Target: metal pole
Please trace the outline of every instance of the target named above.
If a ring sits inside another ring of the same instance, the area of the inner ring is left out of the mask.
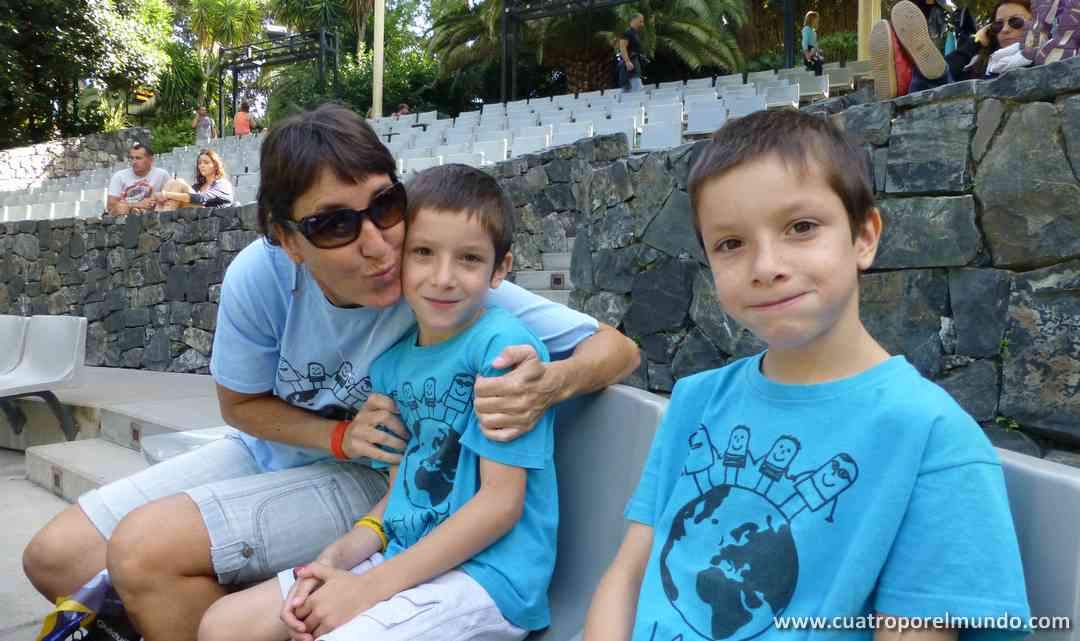
[[[374,22],[374,56],[372,102],[372,117],[377,118],[382,116],[383,94],[384,48],[385,11],[385,0],[374,0],[375,17]]]
[[[223,56],[222,59],[222,64],[219,65],[219,78],[218,123],[217,131],[220,133],[223,127],[224,119],[224,73]]]
[[[795,13],[796,9],[795,4],[796,0],[784,0],[784,42],[785,60],[784,67],[789,68],[793,67],[795,63]]]
[[[510,60],[509,52],[510,48],[509,43],[509,10],[504,6],[501,18],[501,54],[500,77],[500,98],[503,103],[507,102],[507,89]]]
[[[510,95],[512,100],[516,100],[518,93],[518,40],[521,24],[520,20],[512,19],[510,27],[511,36],[510,39],[510,62],[511,86]]]
[[[232,78],[233,82],[232,91],[232,112],[234,116],[237,112],[237,105],[239,84],[238,75],[238,70],[234,67],[232,71]],[[219,128],[218,137],[224,137],[224,130]]]
[[[319,50],[318,73],[319,90],[321,94],[325,92],[325,74],[326,52],[326,34],[325,29],[320,29],[319,36]]]

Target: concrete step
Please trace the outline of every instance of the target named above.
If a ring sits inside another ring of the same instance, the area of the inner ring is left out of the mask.
[[[562,271],[570,271],[572,254],[571,252],[546,252],[541,254],[541,261],[545,270]]]
[[[536,294],[558,303],[565,305],[569,304],[570,291],[568,289],[560,290],[542,289],[532,290]]]
[[[27,477],[32,482],[72,503],[83,493],[146,468],[148,464],[142,455],[128,448],[100,438],[30,447],[26,452]]]
[[[568,290],[572,288],[568,272],[564,271],[536,270],[523,270],[515,272],[515,277],[514,282],[518,285],[530,290],[539,290],[543,289],[554,290]]]
[[[196,397],[115,404],[106,409],[100,410],[101,436],[111,442],[136,451],[141,451],[141,440],[149,436],[190,430],[222,427],[226,424],[220,413],[217,398],[208,396]]]

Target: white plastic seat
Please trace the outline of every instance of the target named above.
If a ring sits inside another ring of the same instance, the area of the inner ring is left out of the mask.
[[[538,113],[540,124],[543,125],[548,125],[565,123],[569,123],[571,120],[572,112],[569,110],[565,110],[561,111],[547,111]]]
[[[741,74],[730,74],[728,75],[718,76],[715,82],[715,86],[718,90],[723,88],[732,87],[741,87],[745,84]]]
[[[0,399],[34,395],[42,397],[59,420],[65,436],[71,441],[75,436],[75,429],[70,413],[58,401],[53,390],[70,385],[76,381],[85,359],[86,318],[65,316],[34,316],[29,320],[22,356],[17,366],[8,372],[0,374]]]
[[[404,149],[397,154],[396,157],[403,160],[410,160],[420,158],[426,158],[432,156],[432,147],[419,147],[417,148],[410,148]]]
[[[570,144],[575,142],[581,139],[590,137],[594,135],[594,127],[592,122],[581,122],[570,124],[563,124],[556,130],[550,140],[551,146]]]
[[[515,130],[537,126],[539,121],[536,114],[531,112],[527,113],[521,113],[515,114],[507,119],[507,125],[508,129]]]
[[[104,214],[107,200],[102,199],[80,200],[79,209],[79,217],[84,219],[91,218],[99,218]]]
[[[757,111],[765,110],[766,106],[765,97],[754,95],[750,96],[742,95],[736,95],[734,96],[725,96],[725,102],[728,108],[729,118],[741,117]]]
[[[475,153],[484,153],[485,164],[491,164],[503,161],[507,159],[508,144],[506,138],[495,141],[479,142],[472,143],[472,151]]]
[[[649,99],[649,104],[666,104],[681,103],[683,94],[683,89],[670,89],[668,90],[657,90],[653,91]]]
[[[657,104],[648,106],[646,113],[647,118],[646,122],[650,124],[661,123],[676,123],[681,125],[683,117],[683,106],[680,102],[673,104]]]
[[[69,201],[65,202],[54,203],[53,206],[52,219],[62,219],[77,218],[79,210],[79,201]]]
[[[455,129],[447,130],[445,141],[446,145],[461,144],[468,144],[473,142],[475,134],[471,128],[465,129]]]
[[[505,141],[509,141],[510,137],[510,132],[506,131],[482,131],[476,133],[475,142],[479,143],[486,142],[492,142],[501,140]]]
[[[751,72],[747,74],[747,83],[752,83],[758,80],[768,80],[778,78],[774,70],[765,70],[767,71]]]
[[[838,68],[828,69],[829,85],[830,92],[839,91],[850,91],[854,90],[854,75],[849,68]]]
[[[681,124],[670,122],[662,122],[658,123],[647,123],[641,130],[639,149],[645,151],[665,150],[678,146],[682,143]]]
[[[690,103],[687,107],[687,134],[706,134],[711,133],[723,126],[727,118],[727,109],[724,103],[716,100],[711,103]]]
[[[549,124],[544,126],[534,126],[519,128],[514,130],[514,138],[523,137],[532,137],[543,136],[550,139],[553,133],[553,127]]]
[[[39,203],[31,205],[29,211],[29,219],[34,220],[47,220],[52,218],[53,203],[51,201],[47,203]]]
[[[639,126],[645,121],[645,111],[643,107],[639,106],[620,106],[611,108],[609,114],[612,119],[620,119],[628,117],[633,117]]]
[[[428,111],[426,112],[422,112],[417,115],[417,124],[428,124],[436,121],[438,117],[438,111]]]
[[[594,122],[596,135],[604,135],[622,133],[626,135],[630,150],[635,148],[637,128],[640,121],[635,120],[634,116],[622,116],[620,117],[604,120],[599,120]]]
[[[3,222],[15,222],[25,220],[27,220],[29,216],[30,206],[28,205],[14,204],[16,205],[7,205],[3,207]]]
[[[441,155],[445,157],[456,154],[469,153],[472,147],[471,143],[457,143],[453,144],[446,144],[433,148],[433,155]]]
[[[685,86],[684,81],[680,80],[675,81],[671,81],[661,82],[657,85],[657,90],[662,90],[676,88],[681,88]]]
[[[463,164],[475,167],[479,167],[485,164],[484,159],[484,154],[481,152],[472,153],[471,151],[464,153],[456,153],[443,156],[444,164]]]
[[[527,137],[515,138],[512,143],[511,150],[511,157],[514,158],[527,154],[534,153],[544,150],[548,145],[548,140],[546,136],[537,136],[535,137]]]
[[[767,108],[777,107],[798,109],[800,98],[800,91],[798,83],[793,85],[769,87],[764,94],[764,98]]]
[[[403,173],[413,173],[422,171],[429,168],[439,166],[443,164],[443,156],[403,159]]]
[[[582,92],[578,94],[578,100],[579,102],[584,100],[587,101],[592,99],[601,97],[603,93],[602,90],[596,90],[594,91]]]
[[[712,76],[703,78],[687,79],[686,84],[687,90],[697,87],[698,88],[712,88],[714,83]]]
[[[555,453],[559,491],[559,526],[556,564],[549,590],[551,627],[528,637],[528,641],[569,641],[579,638],[592,597],[601,578],[614,558],[628,527],[623,510],[637,486],[656,431],[668,402],[657,395],[621,385],[613,385],[601,393],[578,398],[558,405]],[[612,451],[612,443],[618,443],[617,453]]]
[[[0,315],[0,343],[3,347],[0,351],[0,375],[10,372],[19,364],[23,353],[29,318],[20,316],[6,315]]]

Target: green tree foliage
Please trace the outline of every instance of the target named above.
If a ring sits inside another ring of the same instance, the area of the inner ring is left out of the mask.
[[[160,41],[171,26],[171,13],[163,2],[139,3],[127,0],[35,0],[31,2],[0,2],[0,92],[0,147],[28,144],[80,133],[100,127],[103,117],[97,113],[84,120],[76,110],[77,86],[89,81],[103,88],[122,91],[154,82],[166,63]]]
[[[195,47],[199,57],[203,81],[197,93],[197,101],[204,105],[211,90],[207,85],[216,80],[220,62],[219,53],[222,48],[234,47],[259,39],[262,33],[262,24],[267,12],[262,0],[191,0],[189,12],[189,25],[194,38]]]

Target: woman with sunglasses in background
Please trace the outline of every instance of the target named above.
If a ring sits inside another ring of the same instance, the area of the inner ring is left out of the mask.
[[[395,161],[370,127],[358,115],[341,107],[327,106],[291,117],[273,128],[261,146],[261,182],[258,194],[259,227],[264,237],[245,247],[229,265],[222,285],[210,367],[216,383],[222,417],[241,432],[86,494],[37,534],[24,554],[24,567],[35,586],[49,599],[71,593],[107,565],[114,584],[141,635],[154,641],[195,640],[202,614],[233,585],[255,583],[312,558],[351,527],[386,491],[386,477],[363,462],[372,459],[396,463],[407,433],[393,399],[373,394],[368,365],[411,328],[415,317],[402,298],[399,274],[407,194],[395,173]],[[508,441],[528,432],[542,413],[554,403],[616,383],[638,367],[636,344],[609,326],[508,283],[490,292],[488,301],[520,317],[557,360],[542,364],[531,347],[509,347],[491,364],[505,375],[478,379],[473,390],[475,411],[485,434],[495,441]],[[418,398],[435,411],[445,401],[418,389]]]
[[[871,31],[870,42],[876,96],[880,99],[887,99],[932,88],[956,81],[991,78],[1012,68],[1030,65],[1031,61],[1021,55],[1019,46],[1032,22],[1031,0],[999,0],[993,10],[994,20],[977,32],[974,38],[958,41],[957,49],[944,57],[934,42],[924,14],[917,4],[909,0],[901,0],[891,10],[891,21],[880,20]]]

